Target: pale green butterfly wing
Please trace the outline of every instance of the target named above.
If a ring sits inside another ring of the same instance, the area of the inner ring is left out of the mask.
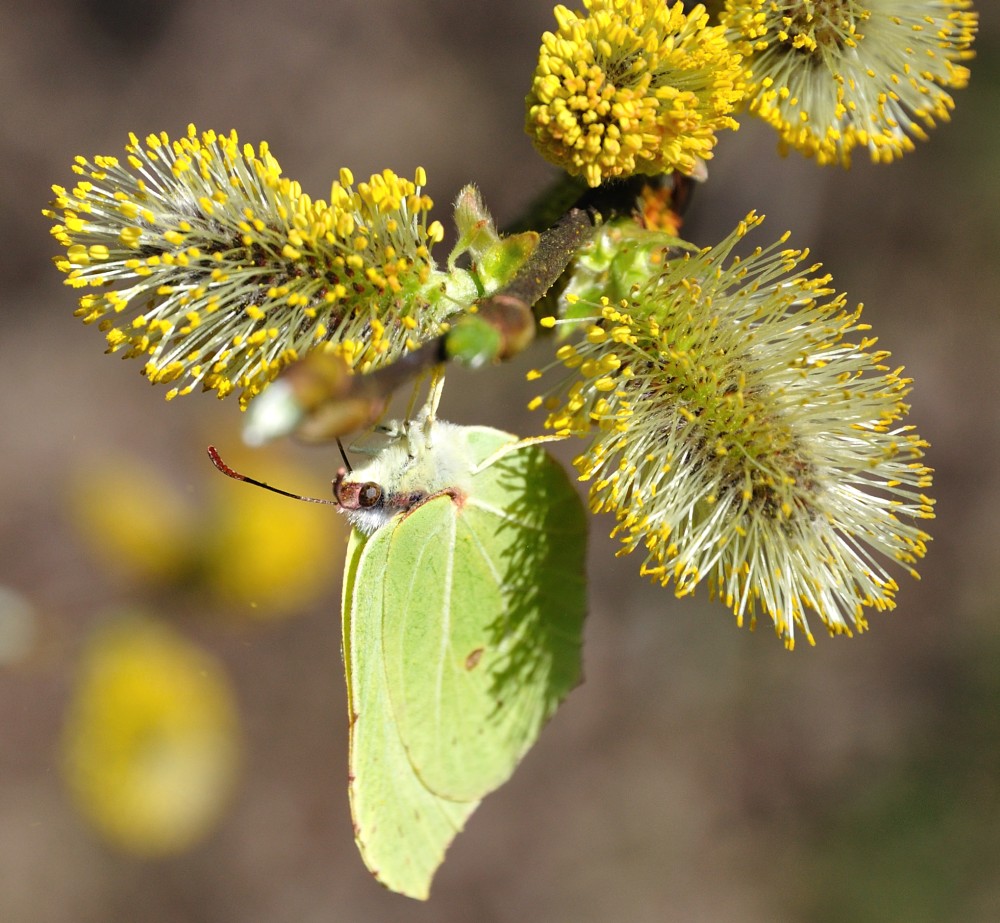
[[[419,899],[427,899],[432,876],[443,860],[445,851],[479,801],[460,803],[445,800],[431,793],[415,774],[401,742],[390,702],[382,656],[382,578],[389,568],[390,525],[367,539],[355,530],[349,543],[343,595],[343,638],[350,722],[350,797],[357,844],[365,862],[375,877],[391,890]]]
[[[539,446],[521,446],[476,473],[465,497],[440,496],[414,509],[392,528],[383,591],[383,650],[393,716],[415,772],[430,792],[455,801],[476,801],[507,780],[562,699],[579,682],[582,626],[585,612],[584,570],[586,523],[581,501],[561,467]],[[485,427],[457,428],[478,465],[516,438]]]
[[[434,430],[435,448],[423,447],[410,462],[429,463],[443,492],[387,522],[369,538],[352,533],[344,586],[344,650],[351,721],[350,791],[357,843],[368,868],[387,888],[423,899],[447,848],[484,795],[505,781],[566,693],[579,681],[584,595],[585,519],[581,503],[562,469],[538,447],[527,446],[495,459],[496,450],[513,445],[515,437],[492,429],[444,426]],[[460,459],[461,490],[439,476]],[[417,489],[423,476],[406,480],[405,490]],[[393,463],[380,474],[391,479]]]

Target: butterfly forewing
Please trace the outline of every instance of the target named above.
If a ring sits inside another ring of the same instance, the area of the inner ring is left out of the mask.
[[[437,795],[458,800],[479,799],[507,780],[551,713],[578,680],[584,602],[583,579],[585,526],[579,500],[563,471],[539,447],[524,447],[502,458],[474,476],[467,498],[439,497],[407,515],[394,530],[384,594],[383,650],[394,717],[417,776]],[[484,459],[513,438],[493,430],[472,429],[475,453]]]

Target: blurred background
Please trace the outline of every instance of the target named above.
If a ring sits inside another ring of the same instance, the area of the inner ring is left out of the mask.
[[[607,522],[593,522],[584,684],[573,693],[509,784],[487,799],[453,846],[426,906],[385,892],[369,876],[354,849],[346,790],[347,727],[339,632],[339,583],[347,532],[331,510],[284,500],[219,477],[204,455],[209,441],[242,470],[289,489],[324,497],[339,461],[334,448],[241,449],[237,403],[199,394],[167,404],[134,362],[102,357],[103,335],[72,317],[76,299],[49,261],[56,250],[41,212],[77,154],[120,154],[128,133],[236,128],[244,141],[268,140],[285,173],[322,198],[342,165],[361,177],[388,166],[406,177],[423,164],[442,222],[459,187],[474,180],[501,224],[514,218],[553,175],[522,133],[523,98],[552,6],[540,0],[331,3],[127,3],[108,0],[38,0],[8,6],[0,36],[3,81],[0,363],[0,920],[27,923],[397,920],[434,921],[989,921],[1000,919],[1000,367],[999,20],[985,1],[970,89],[958,92],[954,120],[890,168],[860,161],[848,173],[777,155],[774,135],[752,121],[723,136],[684,230],[701,245],[720,240],[751,207],[768,215],[757,243],[791,230],[793,244],[810,247],[914,380],[912,421],[930,443],[938,513],[920,583],[902,577],[896,612],[872,615],[870,633],[785,651],[768,626],[749,633],[705,593],[683,601],[637,578],[638,560],[614,557]],[[533,391],[523,380],[531,354],[510,366],[449,379],[442,416],[532,433],[542,424],[523,409]],[[164,780],[130,775],[129,756],[143,732],[143,708],[162,718],[175,770],[188,773],[201,808],[149,813],[136,787]]]

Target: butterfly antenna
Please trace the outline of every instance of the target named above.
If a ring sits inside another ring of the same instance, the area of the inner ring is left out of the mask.
[[[352,467],[348,458],[341,439],[337,436],[336,442],[346,469],[347,473],[352,473],[353,471]]]
[[[274,487],[266,483],[243,474],[237,471],[224,462],[216,448],[212,446],[208,446],[207,452],[214,466],[221,472],[231,478],[257,486],[286,497],[302,501],[339,506],[335,500],[320,498],[315,498],[297,494]]]

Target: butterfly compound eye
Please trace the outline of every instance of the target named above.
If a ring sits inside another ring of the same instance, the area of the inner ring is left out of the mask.
[[[382,489],[380,485],[374,482],[367,482],[361,486],[358,495],[358,502],[360,507],[366,509],[376,506],[380,501],[382,497]]]

